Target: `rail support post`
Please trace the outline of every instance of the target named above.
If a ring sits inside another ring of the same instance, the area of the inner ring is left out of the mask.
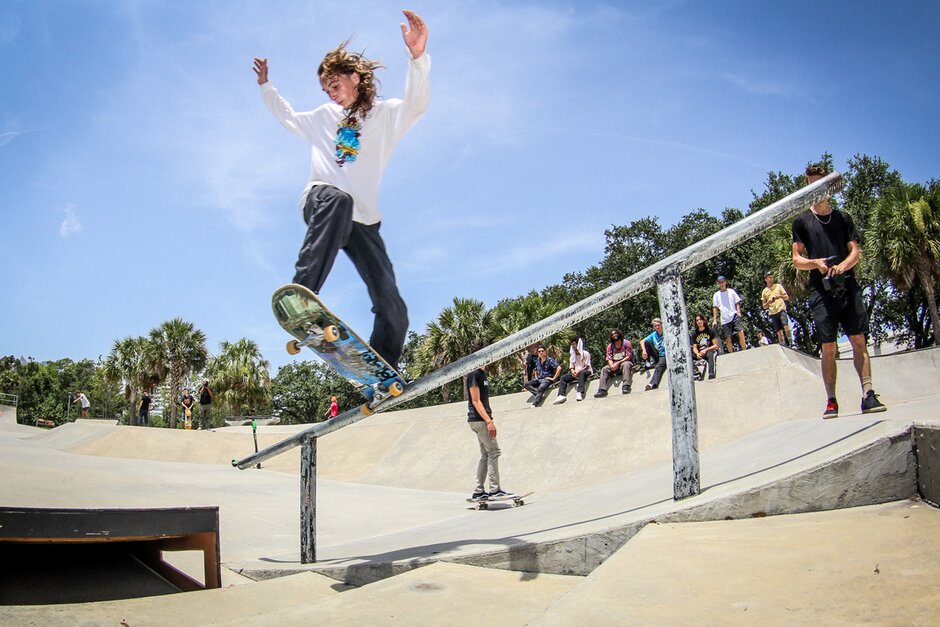
[[[679,500],[700,493],[700,482],[696,402],[693,382],[688,321],[679,268],[675,265],[662,271],[656,277],[658,297],[662,321],[669,382],[672,428],[674,488],[674,500]]]
[[[317,453],[317,436],[309,435],[303,438],[301,444],[301,545],[300,550],[302,564],[316,563],[316,475]]]

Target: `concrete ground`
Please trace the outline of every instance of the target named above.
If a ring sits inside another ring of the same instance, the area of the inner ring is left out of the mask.
[[[758,573],[762,563],[781,563],[801,555],[814,571],[837,580],[848,572],[849,554],[813,551],[784,522],[800,516],[776,516],[894,502],[907,509],[916,491],[911,426],[940,422],[937,398],[940,352],[933,350],[874,358],[875,385],[890,411],[863,417],[855,406],[859,395],[851,362],[840,362],[842,417],[828,422],[818,419],[824,400],[815,360],[775,346],[720,358],[718,380],[697,384],[702,494],[673,503],[667,391],[661,390],[592,399],[530,409],[523,394],[494,398],[504,486],[515,491],[536,491],[524,507],[472,511],[466,502],[478,453],[461,404],[379,415],[323,438],[318,448],[318,563],[312,567],[299,565],[299,457],[296,450],[265,463],[265,469],[238,471],[228,463],[253,451],[249,428],[227,428],[208,433],[142,429],[84,420],[49,431],[0,429],[0,476],[18,479],[0,482],[1,504],[40,507],[131,507],[220,505],[222,558],[228,569],[225,584],[241,581],[234,573],[283,581],[319,581],[319,576],[283,577],[307,569],[365,586],[322,601],[300,603],[283,592],[284,620],[309,616],[347,620],[351,615],[382,624],[481,623],[573,622],[583,611],[576,599],[610,609],[595,622],[629,622],[636,607],[636,622],[679,622],[676,598],[713,613],[687,615],[704,623],[757,618],[769,622],[810,622],[812,613],[793,614],[757,583],[778,580],[778,589],[797,591],[798,578],[781,578],[773,569],[735,584],[751,613],[738,617],[739,606],[719,602],[720,583],[728,578],[714,555],[721,552]],[[519,612],[473,613],[473,591],[498,581]],[[872,524],[886,517],[863,508],[825,514],[845,514],[839,533],[847,538],[873,538]],[[1,622],[82,618],[77,609],[0,608]],[[914,524],[897,526],[912,538],[927,537],[934,509],[922,505]],[[651,583],[611,597],[603,582],[614,577]],[[216,623],[273,622],[273,609],[263,619],[254,614],[220,615]],[[91,603],[88,624],[108,623],[115,606]],[[263,447],[297,428],[272,426],[260,432]],[[413,600],[406,621],[381,594]],[[674,529],[645,559],[623,558]],[[882,605],[901,608],[899,594],[884,587]],[[207,600],[221,590],[166,597]],[[662,560],[664,542],[685,557]],[[825,609],[824,600],[804,596],[807,608]],[[936,597],[920,595],[929,610],[940,609]],[[269,598],[278,598],[277,581],[266,581]],[[853,615],[841,608],[829,617],[849,621]],[[176,563],[187,569],[197,561],[185,554]],[[141,610],[135,622],[160,619]],[[709,571],[691,578],[684,576],[689,568]],[[769,533],[763,543],[746,534]],[[876,622],[893,622],[881,614],[870,614]],[[715,537],[725,538],[727,546],[718,550]],[[706,535],[698,525],[716,525]],[[208,614],[193,624],[211,624]],[[256,582],[230,590],[255,589]],[[924,554],[938,548],[926,541]],[[113,604],[147,604],[141,599]]]

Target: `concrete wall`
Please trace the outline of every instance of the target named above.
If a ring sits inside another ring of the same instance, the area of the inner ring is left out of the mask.
[[[940,504],[940,428],[933,426],[917,426],[914,430],[914,441],[917,464],[917,483],[920,496],[934,505]]]

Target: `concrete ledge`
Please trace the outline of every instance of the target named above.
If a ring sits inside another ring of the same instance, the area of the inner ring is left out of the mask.
[[[914,431],[915,452],[917,461],[917,480],[920,496],[935,506],[940,504],[940,428],[927,426],[915,426]]]
[[[703,467],[713,469],[702,494],[677,503],[671,499],[671,466],[661,466],[628,475],[606,484],[532,499],[547,513],[563,508],[578,514],[573,518],[520,518],[531,504],[513,511],[520,519],[505,518],[502,535],[483,537],[471,535],[479,531],[468,524],[455,531],[453,520],[427,524],[416,547],[416,534],[386,537],[383,545],[401,547],[387,552],[368,551],[372,545],[361,543],[340,548],[348,557],[327,558],[314,565],[300,565],[295,557],[260,559],[229,567],[255,580],[310,570],[359,586],[438,561],[519,571],[566,575],[587,575],[649,523],[707,521],[810,512],[875,504],[909,498],[917,493],[912,423],[879,421],[844,422],[839,425],[814,423],[787,423],[703,455]],[[773,453],[767,452],[768,443],[791,440],[790,447],[781,446]],[[525,533],[523,527],[531,531],[533,524],[548,525],[540,531]],[[766,452],[760,461],[753,458],[754,450]],[[598,507],[596,517],[590,507]]]

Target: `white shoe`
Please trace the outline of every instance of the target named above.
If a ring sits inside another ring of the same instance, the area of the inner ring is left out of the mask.
[[[583,394],[579,392],[578,394],[577,392],[576,399],[578,401],[582,401],[583,399]]]
[[[566,396],[562,395],[559,395],[553,402],[554,405],[558,405],[563,403],[567,401]]]

